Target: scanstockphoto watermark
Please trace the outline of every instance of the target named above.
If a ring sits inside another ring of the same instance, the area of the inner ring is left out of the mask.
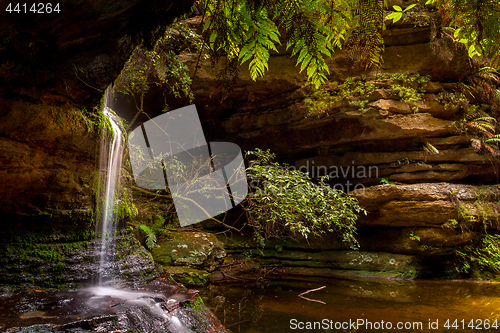
[[[286,176],[293,172],[299,172],[304,174],[308,174],[310,178],[319,178],[323,176],[327,176],[323,184],[328,186],[333,189],[341,191],[348,194],[352,191],[356,191],[364,193],[365,187],[363,180],[370,179],[375,179],[379,177],[379,171],[378,166],[355,165],[353,160],[352,165],[348,166],[318,166],[310,165],[308,160],[306,164],[298,167],[292,166],[283,166],[279,165],[262,167],[269,170],[273,169],[275,173],[277,172],[279,176]],[[288,187],[287,183],[269,184],[259,178],[254,178],[250,177],[249,181],[249,185],[251,189],[255,190],[264,184],[268,192],[272,192],[281,193],[285,192]],[[301,187],[301,184],[298,183],[294,185]],[[256,166],[254,162],[250,167]]]

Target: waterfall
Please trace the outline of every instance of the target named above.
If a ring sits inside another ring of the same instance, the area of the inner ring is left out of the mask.
[[[108,254],[111,250],[111,241],[115,235],[116,225],[115,206],[119,197],[120,179],[120,175],[122,166],[123,152],[122,132],[119,119],[109,108],[107,104],[109,93],[109,88],[106,94],[106,100],[103,112],[108,118],[111,124],[113,131],[111,138],[105,135],[101,140],[100,151],[99,173],[100,177],[99,181],[98,200],[98,209],[96,229],[96,235],[100,235],[101,246],[100,251],[100,265],[98,275],[98,282],[100,286],[102,279],[105,275],[108,262]]]

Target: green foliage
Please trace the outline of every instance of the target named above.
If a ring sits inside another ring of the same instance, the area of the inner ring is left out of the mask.
[[[416,6],[416,4],[412,4],[405,9],[403,11],[402,8],[400,6],[396,5],[393,6],[395,12],[394,12],[390,14],[385,17],[387,19],[392,19],[394,23],[398,21],[402,18],[404,13],[410,10],[414,7]]]
[[[460,108],[467,109],[469,105],[469,101],[468,100],[463,93],[459,92],[444,92],[446,93],[441,93],[437,95],[436,100],[441,103],[444,104],[445,109],[452,108]]]
[[[390,184],[395,185],[395,183],[386,179],[387,178],[381,178],[380,183],[383,184]]]
[[[382,84],[375,81],[369,81],[365,78],[361,77],[348,77],[340,84],[336,82],[329,83],[318,89],[313,88],[311,93],[306,96],[304,103],[309,111],[309,115],[319,115],[327,112],[339,102],[348,100],[348,104],[355,107],[364,112],[368,110],[369,97],[377,88],[377,86]],[[388,88],[379,88],[399,97],[403,102],[408,103],[414,112],[418,112],[418,102],[423,101],[423,93],[425,86],[430,80],[430,76],[422,76],[418,74],[398,73],[389,74],[387,73],[378,73],[374,75],[375,80],[393,80],[398,82],[393,84]]]
[[[498,68],[500,57],[500,39],[497,34],[500,30],[500,4],[498,1],[476,0],[438,0],[433,1],[436,5],[444,22],[448,23],[456,28],[454,36],[458,42],[467,45],[469,56],[480,55],[491,58],[492,67]]]
[[[410,240],[417,242],[420,242],[420,236],[414,234],[413,231],[410,234]]]
[[[382,58],[381,54],[384,50],[384,43],[382,33],[385,28],[384,21],[384,8],[386,4],[386,0],[354,0],[352,3],[353,19],[349,26],[349,35],[345,44],[348,48],[348,52],[353,62],[364,68],[372,67],[373,65],[378,66],[382,63]]]
[[[447,229],[454,229],[460,226],[459,222],[455,219],[451,219],[446,222],[446,223],[442,225],[442,228]]]
[[[482,237],[466,245],[460,247],[456,249],[456,258],[458,259],[455,265],[456,271],[459,273],[469,273],[469,269],[476,267],[482,270],[487,270],[496,273],[500,273],[500,235],[497,234],[493,235],[486,233]]]
[[[500,141],[500,134],[496,134],[497,124],[496,119],[483,112],[478,111],[478,107],[472,106],[458,125],[462,133],[471,134],[475,136],[475,137],[471,139],[471,146],[479,152],[483,151],[489,153],[493,156],[500,156],[500,149],[498,144]]]
[[[324,113],[328,113],[328,110],[338,102],[343,101],[348,101],[349,105],[359,108],[362,111],[367,111],[368,97],[376,88],[374,84],[366,82],[366,81],[358,77],[349,77],[340,85],[336,82],[329,83],[325,88],[321,88],[319,89],[313,88],[312,92],[304,99],[304,103],[309,110],[309,115],[318,115]]]
[[[263,9],[262,11],[257,12],[254,18],[241,16],[245,20],[244,24],[248,26],[247,34],[248,40],[241,49],[238,56],[240,62],[243,63],[251,59],[249,65],[250,75],[252,80],[256,80],[260,75],[262,77],[268,68],[269,50],[277,51],[275,43],[280,44],[279,36],[279,32],[274,22],[270,20],[267,14],[267,10]],[[216,38],[216,34],[212,32],[211,39]]]
[[[107,134],[113,135],[114,132],[112,126],[108,117],[99,109],[95,112],[89,111],[84,107],[81,111],[81,115],[86,126],[88,132],[91,133],[97,132],[102,137]]]
[[[243,205],[247,215],[248,224],[253,228],[256,241],[262,245],[265,239],[274,238],[294,238],[300,235],[305,238],[311,235],[318,235],[328,232],[337,233],[345,243],[353,248],[357,248],[358,244],[354,236],[356,232],[355,222],[359,213],[366,213],[366,211],[358,205],[357,200],[340,191],[333,189],[325,183],[328,178],[322,177],[319,184],[314,184],[307,174],[294,170],[288,170],[273,161],[274,155],[268,151],[258,149],[247,152],[247,156],[251,155],[255,156],[246,170],[249,178],[251,190]]]
[[[129,203],[122,201],[120,201],[117,207],[117,214],[120,219],[122,219],[126,218],[131,219],[138,215],[138,211],[134,204],[133,203]]]
[[[187,66],[181,62],[174,51],[180,40],[196,48],[201,46],[201,39],[196,33],[185,24],[181,23],[175,23],[166,29],[162,37],[157,40],[154,46],[151,50],[140,46],[136,47],[114,84],[114,91],[133,96],[138,112],[137,116],[144,111],[144,96],[152,85],[161,86],[164,97],[165,105],[162,111],[169,111],[169,106],[167,100],[167,95],[172,95],[176,98],[186,97],[191,103],[194,98],[193,92],[191,90],[191,80]],[[134,122],[136,118],[130,123],[130,127]]]
[[[419,111],[419,106],[418,108],[417,102],[422,101],[422,97],[424,96],[415,89],[414,88],[395,84],[396,85],[391,85],[391,89],[400,97],[401,101],[408,103],[413,111],[415,113]]]
[[[148,227],[147,225],[143,224],[138,224],[137,226],[136,224],[136,229],[140,230],[144,234],[145,238],[145,244],[148,249],[151,250],[153,249],[155,245],[157,240],[155,232]]]
[[[292,56],[297,56],[297,63],[301,72],[305,70],[308,78],[316,88],[326,81],[329,70],[325,60],[333,54],[334,50],[344,45],[349,47],[352,60],[357,57],[365,67],[381,63],[380,52],[384,49],[381,34],[383,27],[383,11],[384,1],[374,0],[355,1],[343,0],[332,2],[313,0],[284,1],[268,0],[258,2],[247,0],[230,1],[207,1],[205,9],[207,18],[203,28],[208,46],[215,60],[222,55],[226,56],[229,64],[237,60],[242,63],[249,61],[250,76],[254,80],[266,72],[271,51],[278,51],[276,46],[281,44],[281,38],[286,37],[286,48],[291,50]]]

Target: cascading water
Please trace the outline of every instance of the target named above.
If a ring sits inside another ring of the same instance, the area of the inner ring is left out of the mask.
[[[22,293],[3,293],[0,288],[0,329],[8,333],[53,332],[122,332],[126,331],[168,333],[226,333],[225,329],[198,297],[197,291],[188,291],[183,287],[164,279],[157,279],[146,284],[146,278],[141,275],[149,269],[154,270],[154,266],[127,228],[117,233],[118,223],[117,208],[120,196],[120,187],[125,135],[121,128],[121,122],[107,104],[111,99],[111,93],[108,88],[103,113],[109,120],[113,132],[102,136],[100,146],[99,169],[99,184],[97,191],[96,239],[87,257],[78,257],[93,269],[99,264],[92,287],[53,293],[35,289]],[[32,290],[38,291],[35,296]],[[36,304],[35,310],[31,307]]]
[[[110,96],[109,89],[106,93],[105,106],[103,112],[108,118],[111,124],[113,131],[110,142],[106,137],[102,137],[100,148],[100,169],[102,180],[100,180],[100,185],[102,190],[99,191],[98,198],[100,198],[98,213],[99,222],[96,226],[96,234],[101,236],[100,262],[100,266],[98,274],[98,284],[101,285],[103,277],[106,275],[106,269],[112,240],[115,235],[116,228],[116,224],[115,204],[119,197],[120,177],[123,155],[123,134],[120,126],[120,122],[116,115],[106,106]]]

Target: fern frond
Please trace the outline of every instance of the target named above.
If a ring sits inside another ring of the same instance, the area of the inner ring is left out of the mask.
[[[144,233],[145,235],[145,244],[148,249],[151,250],[153,249],[155,245],[157,240],[155,232],[148,227],[147,225],[143,224],[140,224],[136,225],[136,229],[138,229]]]
[[[273,50],[277,52],[276,44],[280,44],[279,38],[280,34],[275,24],[268,17],[267,10],[262,10],[253,17],[245,19],[245,23],[248,27],[248,29],[245,33],[245,38],[246,40],[239,52],[238,58],[241,64],[251,59],[249,64],[250,76],[255,81],[259,77],[264,76],[266,70],[268,70],[269,50]]]
[[[491,143],[489,142],[495,143],[500,142],[500,134],[497,134],[492,137],[485,140],[485,143]]]
[[[483,116],[485,117],[481,117],[474,119],[474,121],[479,122],[497,122],[496,119],[490,116]]]
[[[499,81],[499,77],[498,77],[500,74],[494,67],[484,66],[479,69],[479,71],[478,75],[483,78],[492,79],[493,81],[498,82]]]
[[[470,127],[478,130],[484,134],[490,137],[492,137],[494,132],[495,132],[495,126],[487,122],[483,121],[470,121],[472,122],[467,122],[466,125]]]
[[[379,66],[382,62],[382,58],[381,54],[384,50],[384,42],[382,36],[382,32],[385,27],[384,22],[384,13],[385,1],[377,0],[355,0],[353,15],[355,19],[352,26],[351,33],[346,44],[348,48],[352,63],[358,62],[363,67],[367,68],[373,66]]]
[[[153,232],[151,232],[146,235],[145,243],[146,247],[150,250],[152,250],[156,244],[157,239],[155,233]]]
[[[492,147],[491,145],[485,144],[484,143],[484,148],[488,150],[491,154],[491,155],[496,157],[499,156],[500,156],[500,149],[499,151],[498,147]]]

